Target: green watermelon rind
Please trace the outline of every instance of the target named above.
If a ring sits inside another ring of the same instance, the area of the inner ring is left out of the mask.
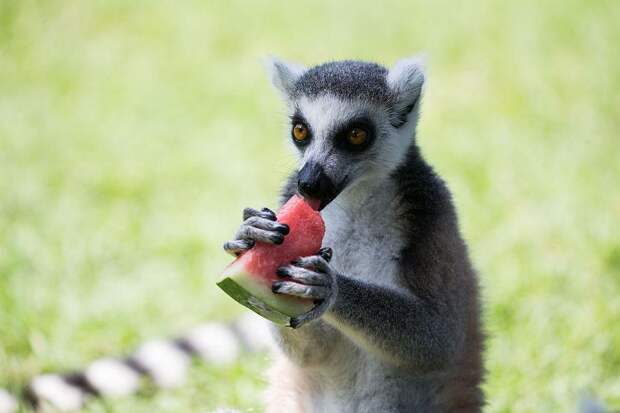
[[[308,303],[300,302],[294,298],[290,297],[277,296],[271,291],[271,287],[266,285],[264,281],[254,281],[253,276],[245,272],[241,272],[234,275],[225,277],[216,284],[220,288],[236,301],[267,319],[277,324],[285,326],[290,326],[291,319],[310,310],[311,308]]]

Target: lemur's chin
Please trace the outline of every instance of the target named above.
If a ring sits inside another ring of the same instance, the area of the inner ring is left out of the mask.
[[[333,185],[331,181],[327,180],[325,185],[321,191],[305,191],[299,186],[297,190],[298,195],[302,196],[311,207],[316,210],[321,211],[326,207],[348,186],[349,182],[348,176],[341,181],[339,185]]]
[[[299,193],[297,194],[301,196],[305,199],[305,200],[308,205],[313,209],[317,211],[321,211],[335,198],[325,199],[312,198]]]
[[[321,200],[318,209],[318,211],[322,211],[325,207],[334,200],[336,196],[333,197],[325,200]]]
[[[343,178],[339,185],[335,189],[335,190],[328,195],[321,199],[318,210],[321,211],[326,207],[340,195],[348,187],[351,182],[348,175]]]
[[[310,206],[315,210],[320,211],[322,210],[336,198],[337,194],[334,195],[327,198],[322,199],[309,197],[303,194],[299,193],[298,194],[303,197]]]
[[[306,197],[299,193],[297,195],[303,197],[305,201],[312,209],[316,211],[320,210],[321,204],[321,200],[313,198]]]

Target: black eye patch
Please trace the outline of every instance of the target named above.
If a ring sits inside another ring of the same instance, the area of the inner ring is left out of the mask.
[[[333,135],[334,146],[338,149],[349,152],[356,153],[362,152],[370,147],[376,138],[376,129],[373,123],[368,117],[364,116],[352,119],[338,127],[335,131]],[[349,133],[354,129],[360,129],[366,133],[366,138],[364,142],[360,144],[352,144],[348,138]]]
[[[300,148],[308,145],[312,139],[313,134],[312,129],[309,124],[305,118],[297,108],[294,114],[290,116],[291,124],[291,138],[296,146]],[[303,125],[307,130],[307,137],[302,141],[295,139],[294,134],[294,127],[299,124]]]

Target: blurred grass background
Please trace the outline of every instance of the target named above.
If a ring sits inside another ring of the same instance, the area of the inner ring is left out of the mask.
[[[16,390],[36,373],[77,368],[98,356],[127,352],[143,339],[177,333],[205,319],[231,319],[242,309],[214,288],[213,282],[229,259],[219,248],[239,225],[242,206],[275,206],[275,191],[294,162],[283,139],[283,108],[264,75],[259,59],[271,53],[307,64],[342,58],[360,58],[392,64],[397,58],[424,51],[431,67],[419,136],[424,153],[451,185],[461,217],[462,227],[483,282],[488,333],[488,412],[573,411],[581,394],[593,393],[611,406],[620,406],[620,13],[619,1],[469,1],[374,2],[110,1],[58,1],[0,0],[0,386]],[[250,356],[229,368],[195,367],[190,383],[183,389],[90,405],[87,411],[140,412],[204,411],[222,404],[258,412],[266,359]]]

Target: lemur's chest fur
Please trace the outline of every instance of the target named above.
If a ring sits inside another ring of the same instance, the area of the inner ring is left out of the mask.
[[[379,184],[371,184],[361,183],[349,193],[339,198],[321,212],[327,229],[322,246],[331,247],[334,252],[332,263],[335,269],[352,278],[360,279],[374,284],[388,287],[397,284],[397,268],[399,255],[404,243],[398,223],[396,207],[396,187],[390,180],[386,179],[381,185],[380,190],[375,190]]]
[[[309,368],[298,366],[285,359],[279,361],[273,371],[275,380],[280,388],[289,388],[295,396],[290,401],[286,396],[278,401],[294,402],[295,407],[271,408],[270,412],[292,411],[334,413],[341,412],[366,412],[391,411],[395,400],[414,399],[430,393],[426,388],[429,383],[415,383],[371,354],[361,349],[328,326],[325,331],[315,333],[329,343],[331,357]],[[360,184],[351,192],[336,200],[321,212],[326,225],[326,234],[322,245],[333,248],[332,266],[349,277],[394,289],[400,282],[398,275],[398,259],[404,243],[395,205],[396,185],[385,179],[380,190],[374,191],[376,185]],[[308,350],[313,351],[313,347],[324,345],[318,337],[309,346]],[[402,394],[402,389],[417,389],[421,390],[410,394]],[[415,405],[424,406],[424,401],[409,401]],[[290,332],[289,340],[294,340],[295,332]]]

